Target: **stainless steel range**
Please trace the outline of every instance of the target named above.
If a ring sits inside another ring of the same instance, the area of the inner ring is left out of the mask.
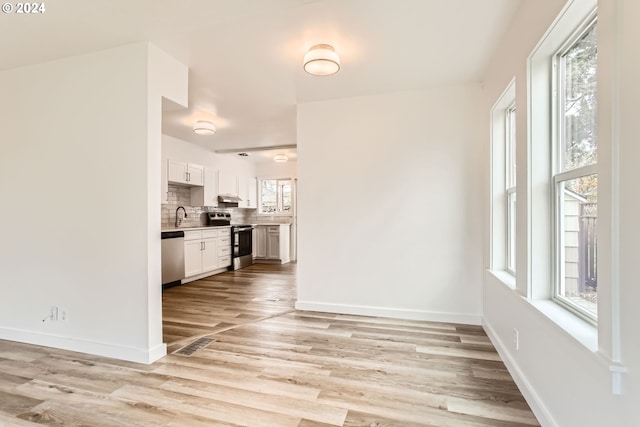
[[[253,225],[243,224],[245,225],[232,225],[231,230],[232,260],[232,265],[228,268],[231,270],[237,270],[252,265],[253,263],[252,246],[253,248],[252,239]]]
[[[253,249],[252,238],[253,226],[249,224],[231,225],[231,245],[232,263],[228,270],[237,270],[253,264],[252,247]],[[231,221],[231,215],[226,212],[208,212],[208,225],[213,226],[221,226],[230,225]]]

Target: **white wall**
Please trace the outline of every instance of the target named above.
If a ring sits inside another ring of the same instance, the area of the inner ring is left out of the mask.
[[[162,153],[163,161],[169,159],[202,165],[217,170],[221,170],[235,175],[252,177],[256,177],[256,168],[254,163],[238,156],[227,154],[217,154],[201,146],[185,141],[166,135],[162,135]],[[217,137],[214,134],[213,138]]]
[[[353,98],[305,104],[298,106],[298,221],[299,225],[298,308],[324,311],[476,323],[480,322],[481,242],[481,184],[480,143],[479,86],[471,85]]]
[[[0,299],[0,338],[68,349],[148,363],[166,353],[160,334],[161,306],[159,287],[160,268],[159,209],[160,169],[150,170],[148,160],[155,153],[159,157],[159,142],[149,132],[154,128],[159,137],[160,117],[150,117],[150,96],[156,94],[158,104],[162,77],[155,78],[151,56],[159,57],[146,42],[0,72],[0,111],[1,121],[0,192],[5,203],[0,215],[4,227],[0,252],[2,295]],[[44,321],[52,305],[67,308],[68,322]],[[150,188],[156,188],[157,207],[151,207]],[[15,210],[20,210],[20,223],[16,223]]]
[[[256,176],[259,178],[293,178],[297,177],[297,161],[293,161],[289,161],[284,163],[279,163],[271,161],[269,162],[262,162],[256,163]]]
[[[147,142],[147,215],[148,263],[147,267],[148,277],[148,308],[149,348],[161,349],[149,361],[155,360],[166,354],[166,347],[163,343],[162,324],[162,290],[157,283],[162,283],[161,272],[161,242],[159,230],[161,229],[161,178],[164,179],[161,166],[162,146],[161,132],[162,126],[162,112],[163,98],[172,101],[174,105],[186,107],[188,103],[188,68],[153,45],[149,45],[147,53],[148,57],[148,108],[147,115],[148,119],[147,128],[148,135]]]
[[[640,296],[637,281],[637,243],[640,238],[640,207],[637,200],[637,186],[640,176],[636,163],[640,155],[635,124],[640,86],[637,80],[640,66],[636,53],[640,32],[636,23],[640,15],[640,4],[634,0],[600,0],[598,7],[599,62],[598,66],[599,104],[599,226],[599,326],[591,331],[596,340],[591,340],[588,326],[581,325],[551,303],[526,299],[530,271],[536,267],[530,262],[538,256],[530,252],[527,225],[531,220],[528,192],[530,171],[527,159],[527,120],[530,101],[527,97],[527,58],[567,2],[557,0],[548,2],[523,2],[510,29],[490,64],[485,81],[482,102],[486,118],[491,107],[512,78],[516,78],[517,94],[518,188],[517,289],[510,289],[486,269],[484,276],[483,295],[483,324],[543,426],[620,427],[637,426],[640,420],[634,409],[640,399],[640,342],[637,338],[637,326],[640,322],[640,312],[636,309]],[[489,268],[489,189],[485,184],[485,214],[484,265]],[[622,365],[630,371],[621,375],[622,395],[612,395],[613,377],[609,367]],[[489,120],[482,131],[486,182],[489,176]],[[513,345],[512,328],[519,329],[520,346],[518,351]],[[616,179],[621,181],[618,189],[615,184]]]

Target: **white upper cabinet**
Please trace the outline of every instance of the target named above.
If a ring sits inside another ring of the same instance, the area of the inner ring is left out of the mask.
[[[252,177],[238,176],[238,185],[239,197],[243,200],[239,203],[239,207],[244,208],[257,208],[257,179]]]
[[[191,185],[200,186],[204,185],[204,167],[200,165],[191,164],[187,164],[188,168],[188,179],[189,177],[188,183]]]
[[[218,175],[218,194],[225,195],[238,196],[238,183],[237,176],[219,170]]]
[[[204,167],[200,165],[181,162],[169,159],[167,167],[167,179],[169,183],[178,184],[197,186],[202,186],[204,183]]]
[[[201,187],[191,187],[191,206],[201,206],[216,207],[218,206],[216,173],[213,169],[204,167],[204,185]]]
[[[162,162],[161,171],[161,203],[163,204],[167,204],[168,202],[168,196],[169,192],[168,187],[168,175],[167,177],[168,162],[164,161]]]

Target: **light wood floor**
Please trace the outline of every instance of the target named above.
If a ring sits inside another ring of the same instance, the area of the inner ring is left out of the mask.
[[[296,266],[255,265],[249,268],[219,275],[168,290],[164,294],[164,334],[170,352],[179,352],[200,339],[203,348],[193,347],[191,356],[172,354],[149,366],[0,340],[0,426],[176,426],[203,427],[236,425],[253,426],[452,426],[529,426],[538,424],[482,329],[472,326],[293,311]]]

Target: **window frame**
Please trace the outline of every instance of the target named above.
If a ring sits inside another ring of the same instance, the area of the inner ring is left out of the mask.
[[[490,231],[488,268],[493,272],[503,278],[502,281],[508,288],[516,289],[515,268],[508,268],[507,261],[508,239],[511,238],[515,246],[516,232],[512,229],[512,234],[508,237],[508,195],[507,188],[514,187],[512,178],[508,177],[510,171],[508,167],[509,159],[507,144],[507,136],[509,128],[507,121],[507,111],[516,105],[516,80],[513,76],[490,110],[490,199],[489,203],[490,209]],[[513,266],[515,266],[515,257],[513,257]]]
[[[276,216],[291,217],[294,215],[295,205],[295,179],[290,177],[288,178],[258,178],[258,198],[257,215],[262,216]],[[262,190],[264,181],[276,181],[276,212],[262,212],[262,203],[263,195]],[[281,191],[277,189],[281,187],[277,184],[282,181],[289,181],[291,186],[291,212],[283,212],[278,210],[282,196]]]
[[[597,24],[597,10],[593,10],[575,29],[566,39],[552,57],[551,98],[551,121],[552,131],[551,146],[551,176],[550,183],[552,223],[552,238],[551,265],[552,272],[551,299],[556,303],[593,325],[597,325],[598,318],[597,314],[573,302],[563,294],[565,268],[564,270],[565,257],[562,253],[564,249],[564,190],[560,190],[565,182],[584,177],[598,174],[598,168],[597,159],[595,163],[566,170],[564,166],[565,132],[565,114],[562,113],[564,100],[564,88],[563,84],[564,70],[561,64],[562,59],[591,28]]]
[[[515,99],[505,110],[505,136],[504,140],[505,148],[505,204],[506,208],[505,217],[505,271],[515,276],[516,272],[516,208],[517,204],[516,191],[516,113]],[[512,197],[514,198],[512,206]]]

